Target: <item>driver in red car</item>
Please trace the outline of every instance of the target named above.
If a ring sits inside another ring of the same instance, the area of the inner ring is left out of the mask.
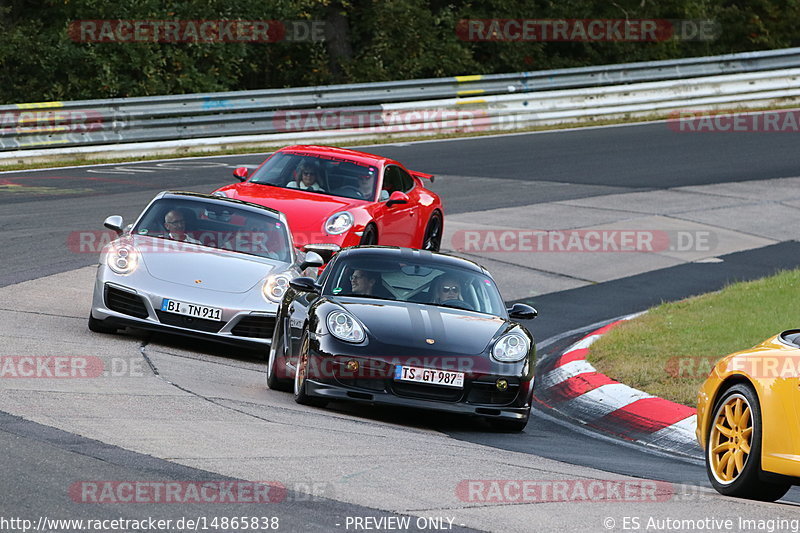
[[[372,200],[374,195],[375,180],[373,174],[364,172],[366,173],[359,175],[358,188],[361,195],[363,199]]]

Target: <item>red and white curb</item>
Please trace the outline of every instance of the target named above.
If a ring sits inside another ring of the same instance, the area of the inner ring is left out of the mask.
[[[589,427],[649,446],[686,455],[696,456],[699,449],[695,439],[696,409],[659,398],[616,381],[599,372],[585,360],[590,346],[604,334],[622,322],[634,318],[637,314],[625,317],[590,333],[560,355],[555,362],[554,368],[538,378],[536,395],[539,402]]]

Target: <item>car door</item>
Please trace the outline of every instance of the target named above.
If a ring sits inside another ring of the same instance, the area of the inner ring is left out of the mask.
[[[414,181],[406,171],[397,165],[387,165],[384,170],[379,200],[379,205],[376,211],[376,223],[378,227],[378,243],[382,245],[388,245],[412,247],[418,247],[420,238],[417,237],[419,198],[415,191]],[[405,192],[409,197],[409,203],[388,206],[388,197],[395,191]]]

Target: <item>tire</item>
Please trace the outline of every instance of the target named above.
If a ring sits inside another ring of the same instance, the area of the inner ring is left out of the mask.
[[[361,238],[360,245],[378,245],[378,237],[377,232],[374,225],[370,224],[365,229],[363,234]]]
[[[530,415],[529,410],[523,419],[497,419],[493,418],[487,419],[490,425],[494,430],[504,432],[520,432],[524,430],[528,423]]]
[[[761,472],[762,416],[758,399],[752,387],[747,384],[736,384],[725,391],[715,403],[707,437],[707,446],[705,452],[706,471],[712,486],[719,492],[724,495],[763,501],[774,501],[782,497],[790,488],[790,484],[772,483],[764,481],[760,478]]]
[[[440,249],[443,231],[442,219],[439,213],[434,213],[431,217],[427,225],[423,239],[421,249],[434,252],[438,252]]]
[[[287,379],[279,379],[276,364],[280,358],[284,360],[284,369],[285,367],[286,348],[284,340],[286,320],[282,320],[276,324],[269,352],[267,367],[267,385],[269,389],[286,392],[292,391],[292,381]]]
[[[325,400],[320,398],[310,396],[306,394],[306,380],[308,368],[309,336],[307,331],[304,331],[301,341],[301,346],[297,361],[297,366],[294,383],[294,398],[296,403],[304,405],[323,407],[329,403]]]
[[[117,332],[118,328],[116,327],[107,325],[104,320],[95,319],[90,313],[88,321],[88,329],[93,332],[98,333],[109,334],[113,334]]]

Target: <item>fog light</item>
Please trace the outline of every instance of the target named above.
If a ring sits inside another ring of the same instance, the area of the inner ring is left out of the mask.
[[[503,391],[507,390],[508,386],[508,384],[507,380],[503,379],[498,379],[496,382],[496,387],[499,391]]]
[[[346,370],[350,372],[354,372],[358,371],[359,367],[359,365],[358,361],[354,360],[349,360],[346,364],[345,366]]]

